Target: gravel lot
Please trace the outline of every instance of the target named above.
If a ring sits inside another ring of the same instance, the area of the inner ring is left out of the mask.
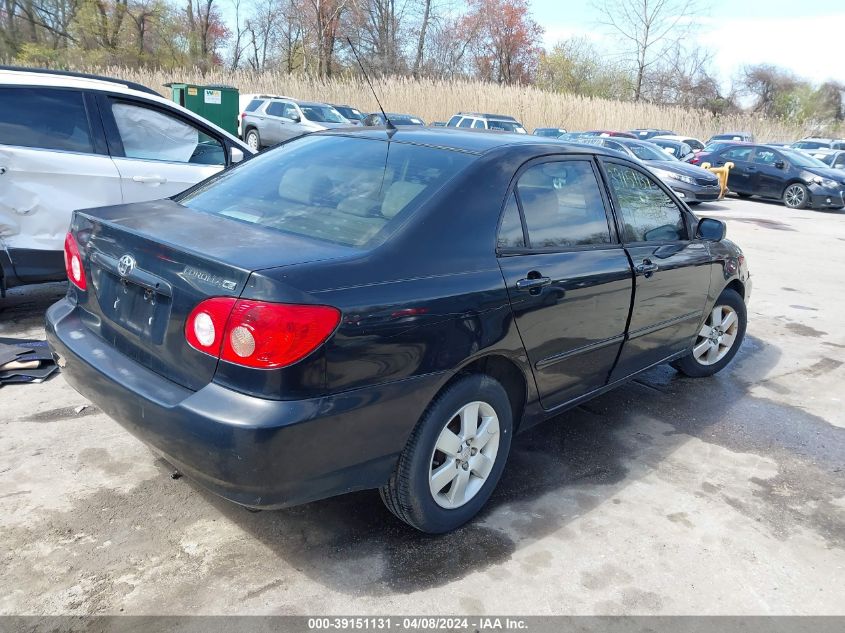
[[[754,283],[747,340],[731,367],[715,378],[694,380],[663,367],[517,438],[500,488],[480,519],[453,534],[432,539],[402,525],[383,508],[376,492],[364,492],[277,512],[252,513],[211,496],[185,479],[170,479],[170,467],[92,405],[76,413],[86,402],[58,376],[44,384],[2,387],[0,397],[0,614],[232,614],[236,613],[455,614],[845,614],[845,388],[845,333],[841,325],[845,307],[845,214],[789,210],[778,204],[731,199],[698,207],[697,213],[727,220],[728,234],[747,252]],[[62,283],[11,290],[0,311],[0,336],[43,337],[43,311],[65,291]]]

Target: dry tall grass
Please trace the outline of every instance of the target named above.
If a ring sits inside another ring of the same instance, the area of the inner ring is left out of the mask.
[[[510,114],[520,119],[529,130],[543,126],[560,126],[570,130],[609,129],[625,130],[642,127],[664,128],[704,139],[721,132],[750,131],[761,142],[789,141],[806,135],[809,131],[797,125],[750,115],[715,117],[708,112],[640,103],[618,102],[543,91],[533,87],[503,86],[471,81],[421,80],[399,77],[373,80],[386,111],[414,113],[428,121],[445,121],[456,112],[466,110]],[[345,76],[324,80],[272,71],[261,72],[216,70],[205,75],[193,69],[170,71],[118,68],[88,69],[93,72],[139,82],[170,96],[163,84],[174,81],[203,84],[224,84],[236,86],[243,93],[264,92],[333,103],[354,105],[365,111],[373,111],[378,107],[367,85],[357,77]]]

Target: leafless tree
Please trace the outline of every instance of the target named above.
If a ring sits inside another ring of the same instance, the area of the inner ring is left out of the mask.
[[[648,69],[666,54],[677,42],[681,41],[690,28],[690,18],[698,13],[696,0],[601,0],[595,5],[601,16],[600,22],[621,36],[634,60],[635,65],[634,100],[639,101],[643,96],[643,85]]]

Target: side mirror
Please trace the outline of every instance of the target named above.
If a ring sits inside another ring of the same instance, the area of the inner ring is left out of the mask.
[[[785,164],[784,165],[784,161],[780,160],[779,160],[774,163],[774,167],[778,169],[783,169]]]
[[[244,152],[240,148],[234,147],[230,147],[230,162],[233,164],[240,163],[244,158]]]
[[[298,114],[294,114],[289,118],[295,123],[299,123],[301,122],[301,118]]]
[[[720,241],[724,239],[726,234],[726,225],[722,221],[710,218],[703,218],[699,221],[696,233],[698,238],[707,241]]]

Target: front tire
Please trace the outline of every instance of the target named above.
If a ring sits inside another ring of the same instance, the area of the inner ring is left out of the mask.
[[[510,448],[512,432],[512,413],[507,393],[499,382],[485,374],[474,374],[459,378],[432,401],[412,433],[387,484],[380,489],[381,498],[387,507],[396,517],[420,531],[433,534],[449,532],[459,527],[474,517],[486,503],[500,479]]]
[[[741,193],[737,192],[736,194],[739,198],[744,199],[748,199],[752,197],[752,194],[746,193]]]
[[[690,354],[672,363],[677,370],[690,377],[704,377],[713,375],[721,370],[731,361],[742,344],[747,326],[747,313],[744,300],[734,289],[724,289],[700,329]]]
[[[792,209],[803,209],[808,206],[810,199],[810,193],[806,186],[800,183],[792,183],[785,188],[782,198],[784,203],[784,205]]]

